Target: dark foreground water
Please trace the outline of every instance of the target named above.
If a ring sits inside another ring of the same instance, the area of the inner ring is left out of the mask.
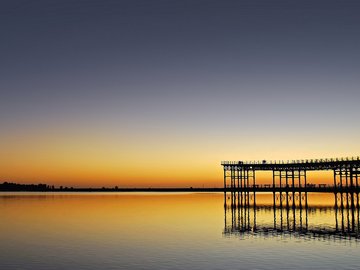
[[[241,197],[227,195],[224,207],[224,194],[92,194],[88,193],[80,194],[50,194],[0,193],[0,269],[183,269],[359,269],[360,261],[360,246],[358,241],[359,217],[358,208],[334,207],[334,195],[309,195],[307,203],[298,197],[292,202],[292,198],[277,198],[274,207],[272,195],[261,194],[247,199],[245,205]]]

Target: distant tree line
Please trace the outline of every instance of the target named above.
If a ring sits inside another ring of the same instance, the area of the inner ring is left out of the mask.
[[[1,184],[0,185],[0,191],[45,191],[54,190],[55,188],[54,186],[50,186],[45,184],[21,184],[5,182]]]
[[[45,191],[58,192],[109,192],[113,191],[118,192],[181,192],[192,191],[190,192],[199,191],[205,191],[209,192],[216,191],[222,191],[222,188],[201,188],[185,187],[175,188],[167,187],[169,188],[145,187],[127,187],[119,188],[118,186],[110,187],[103,187],[99,188],[95,187],[81,187],[73,187],[61,186],[57,187],[44,184],[22,184],[7,182],[3,182],[0,186],[0,192],[22,191],[27,192],[36,191],[41,192]]]

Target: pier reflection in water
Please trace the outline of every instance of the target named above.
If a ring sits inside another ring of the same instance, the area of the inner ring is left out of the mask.
[[[236,235],[240,236],[253,235],[270,236],[287,235],[299,237],[303,237],[329,239],[353,239],[358,240],[360,236],[359,207],[359,201],[346,194],[341,194],[333,195],[333,204],[309,203],[308,194],[300,194],[284,193],[273,196],[262,194],[258,194],[243,192],[233,192],[225,194],[224,200],[225,200],[224,206],[225,216],[223,232],[225,236]],[[266,195],[268,200],[262,199]],[[312,194],[315,198],[318,194]]]

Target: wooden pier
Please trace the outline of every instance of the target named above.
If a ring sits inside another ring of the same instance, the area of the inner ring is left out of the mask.
[[[350,158],[316,159],[304,160],[276,161],[255,161],[251,162],[241,161],[225,161],[221,162],[224,172],[224,194],[226,197],[226,192],[236,192],[248,194],[259,192],[273,192],[274,202],[276,198],[276,194],[280,195],[284,194],[288,197],[289,193],[294,197],[297,195],[301,197],[302,195],[307,196],[307,192],[317,192],[334,193],[336,201],[339,197],[342,205],[344,200],[351,202],[353,208],[355,201],[359,202],[359,193],[360,157],[354,157]],[[308,184],[307,179],[307,171],[333,171],[333,185],[318,185]],[[256,185],[256,171],[272,171],[272,183],[267,185]]]

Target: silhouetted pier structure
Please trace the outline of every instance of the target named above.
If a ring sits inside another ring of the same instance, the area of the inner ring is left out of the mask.
[[[272,192],[275,205],[276,195],[282,196],[285,192],[287,199],[289,194],[294,198],[297,193],[299,197],[306,196],[308,192],[319,192],[334,193],[336,200],[340,198],[340,203],[344,205],[344,200],[351,202],[351,206],[354,207],[355,203],[359,204],[359,191],[360,157],[354,157],[350,158],[318,159],[281,161],[255,161],[251,162],[241,161],[226,161],[220,162],[224,170],[224,193],[226,197],[226,192],[245,192],[246,194],[258,192]],[[315,185],[307,183],[307,171],[333,171],[333,185]],[[272,184],[264,185],[256,185],[256,171],[272,171]]]

